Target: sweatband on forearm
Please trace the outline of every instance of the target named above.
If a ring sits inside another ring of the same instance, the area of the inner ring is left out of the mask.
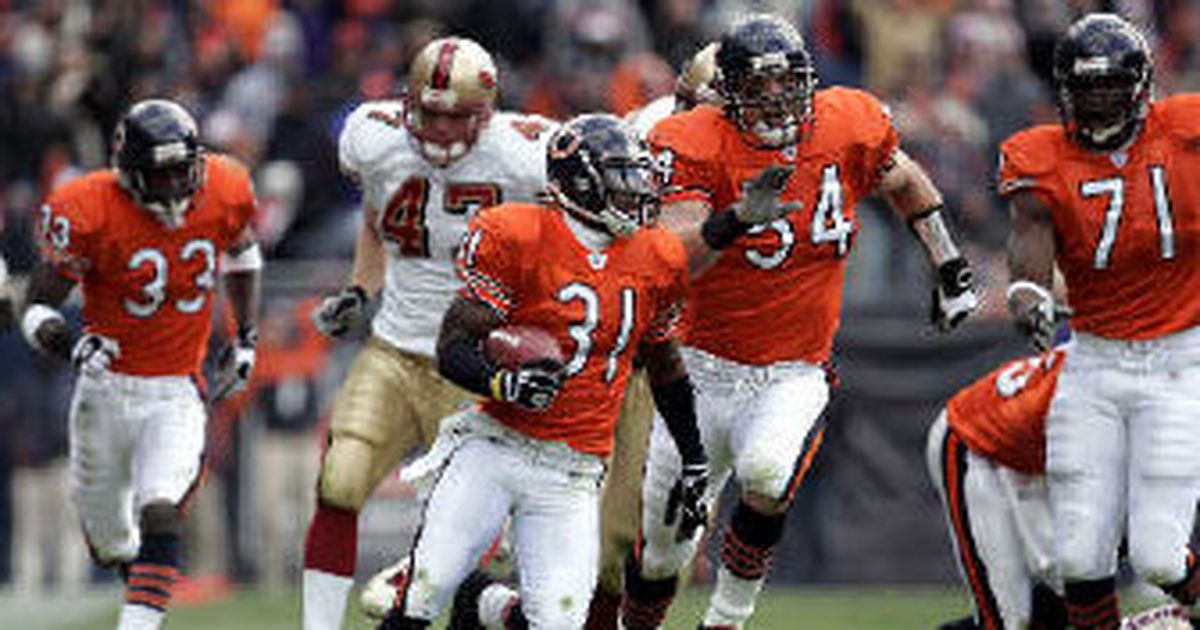
[[[910,218],[908,222],[915,235],[925,248],[933,265],[938,266],[950,260],[962,257],[946,225],[942,215],[944,205],[940,204],[922,211]]]
[[[491,381],[496,369],[491,366],[485,358],[479,345],[465,338],[460,337],[452,340],[438,351],[438,370],[442,376],[469,391],[487,397],[493,397]]]

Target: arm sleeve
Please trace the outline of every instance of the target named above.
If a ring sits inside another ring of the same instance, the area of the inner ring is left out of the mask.
[[[62,192],[55,192],[40,207],[35,218],[35,240],[40,254],[45,261],[66,277],[78,283],[92,266],[94,236],[100,207],[94,207],[92,213],[85,212],[80,196]]]
[[[517,243],[507,235],[503,225],[492,211],[485,211],[472,220],[456,261],[456,267],[463,284],[460,294],[488,305],[506,321],[514,305],[514,290],[518,285],[519,275]]]
[[[222,180],[227,183],[227,188],[224,192],[224,200],[228,207],[225,217],[224,241],[223,248],[228,248],[234,244],[247,226],[251,224],[258,207],[252,181],[248,169],[231,157],[221,156],[223,175]]]
[[[1021,133],[1004,142],[1000,148],[997,176],[997,190],[1001,196],[1007,196],[1022,190],[1027,190],[1042,194],[1050,192],[1052,186],[1048,180],[1049,170],[1046,165],[1047,160],[1039,159],[1039,155],[1053,154],[1049,147],[1040,148],[1035,136],[1025,133]]]
[[[675,138],[679,132],[672,127],[677,121],[666,121],[665,125],[661,123],[650,132],[648,140],[666,184],[662,198],[663,203],[693,200],[697,200],[715,204],[715,176],[710,166],[687,150],[686,145]]]

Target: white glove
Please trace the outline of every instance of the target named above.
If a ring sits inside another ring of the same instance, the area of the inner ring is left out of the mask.
[[[1057,304],[1052,294],[1045,288],[1032,282],[1020,280],[1009,285],[1006,297],[1009,310],[1018,331],[1029,339],[1032,346],[1039,352],[1049,350],[1052,346],[1059,322],[1073,314],[1069,307]]]
[[[766,167],[752,180],[744,185],[743,197],[732,208],[739,222],[749,225],[769,223],[793,211],[802,209],[803,205],[797,201],[781,203],[780,198],[794,170],[792,166],[773,164]]]
[[[256,360],[256,353],[257,333],[253,328],[238,335],[237,339],[222,352],[217,364],[216,386],[211,397],[212,402],[218,402],[231,395],[245,390],[249,382]]]
[[[114,360],[120,356],[119,344],[111,338],[92,333],[85,333],[75,344],[71,353],[71,364],[82,373],[93,376],[106,372]]]
[[[328,337],[338,337],[344,334],[366,318],[368,298],[366,291],[357,285],[352,285],[344,288],[335,295],[327,296],[312,314],[312,321],[319,332]]]

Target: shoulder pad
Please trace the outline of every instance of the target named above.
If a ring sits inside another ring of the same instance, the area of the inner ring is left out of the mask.
[[[1060,125],[1041,125],[1015,134],[1003,143],[1000,148],[998,175],[998,190],[1001,195],[1007,195],[1022,189],[1036,187],[1039,180],[1054,172],[1058,160],[1059,148],[1065,139]]]
[[[1200,94],[1179,94],[1156,102],[1153,106],[1154,114],[1160,117],[1169,132],[1187,141],[1200,141]]]
[[[549,213],[554,211],[539,205],[519,202],[508,202],[482,210],[476,217],[475,224],[519,249],[524,243],[536,246],[540,239],[542,225],[542,221]]]
[[[817,91],[814,97],[814,115],[818,126],[836,125],[840,130],[844,130],[854,141],[869,144],[876,144],[883,141],[894,132],[890,109],[874,95],[862,90],[838,86]]]
[[[687,111],[668,116],[656,124],[648,134],[647,139],[656,150],[669,149],[678,157],[682,156],[699,161],[714,159],[719,156],[723,142],[723,135],[728,132],[737,133],[734,125],[725,119],[720,108],[706,103]]]
[[[407,130],[403,125],[404,103],[398,100],[368,102],[360,105],[348,115],[339,137],[338,147],[339,165],[347,175],[359,180],[369,176],[380,163],[396,149],[407,150]]]

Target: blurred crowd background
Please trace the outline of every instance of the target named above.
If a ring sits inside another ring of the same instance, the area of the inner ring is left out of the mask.
[[[938,580],[953,576],[931,488],[922,484],[920,441],[940,398],[1014,350],[1002,317],[1003,249],[1008,221],[992,185],[998,143],[1020,127],[1056,119],[1047,70],[1055,39],[1075,17],[1090,10],[1116,10],[1144,28],[1156,53],[1157,94],[1195,89],[1200,79],[1200,3],[1187,0],[350,0],[0,0],[0,249],[18,278],[33,266],[31,222],[40,199],[55,185],[107,163],[109,133],[123,109],[135,99],[164,95],[182,101],[198,118],[206,145],[235,155],[253,169],[262,211],[254,222],[269,255],[260,362],[254,391],[214,411],[209,440],[209,484],[193,508],[191,571],[280,586],[293,582],[316,471],[322,419],[355,343],[327,344],[306,322],[314,297],[339,285],[348,266],[359,216],[355,191],[337,170],[336,141],[344,116],[360,101],[398,96],[409,59],[428,40],[444,34],[466,34],[490,49],[501,66],[502,107],[560,117],[605,109],[621,115],[671,90],[676,69],[741,13],[765,9],[799,24],[817,60],[821,83],[863,86],[889,104],[906,149],[926,166],[944,193],[988,297],[984,315],[955,340],[932,339],[919,324],[927,297],[927,271],[903,224],[871,202],[864,203],[848,289],[846,333],[840,342],[848,384],[833,413],[841,417],[807,500],[796,507],[808,524],[792,532],[808,539],[778,565],[785,580],[861,579],[854,571],[829,569],[852,548],[872,551],[871,538],[839,538],[873,509],[902,510],[917,496],[916,518],[929,530],[911,553],[934,557],[927,564],[874,572],[884,580]],[[69,373],[31,357],[17,334],[0,340],[0,581],[33,592],[57,582],[74,589],[93,579],[63,491]],[[411,511],[381,508],[366,517],[364,548],[384,551]],[[388,487],[381,505],[402,506],[409,498],[403,487]],[[821,536],[821,518],[843,518],[852,525]],[[897,485],[888,466],[904,469],[911,482]]]

